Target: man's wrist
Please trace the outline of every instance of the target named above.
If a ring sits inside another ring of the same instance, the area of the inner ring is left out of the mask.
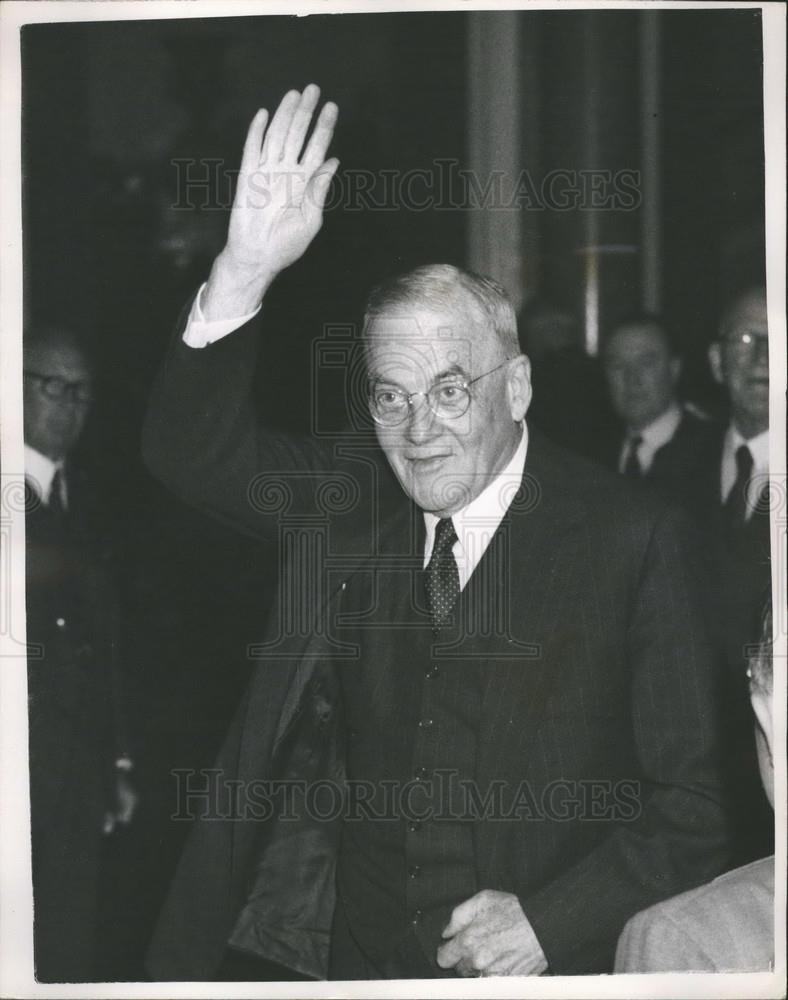
[[[232,251],[225,247],[215,260],[208,280],[202,294],[201,305],[204,321],[209,322],[231,318],[255,312],[260,306],[263,298],[276,276],[275,272],[260,266],[251,266],[233,257]]]

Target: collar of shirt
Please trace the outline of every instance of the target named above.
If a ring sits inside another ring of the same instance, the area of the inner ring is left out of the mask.
[[[528,432],[524,423],[521,439],[512,457],[500,474],[470,503],[452,516],[458,540],[452,549],[458,567],[460,588],[464,588],[482,557],[508,509],[522,481],[528,444]],[[423,514],[426,532],[423,567],[427,567],[432,551],[436,528],[439,518],[426,510]]]
[[[682,420],[682,408],[674,401],[661,415],[644,428],[635,432],[629,432],[623,444],[619,458],[619,471],[623,472],[629,455],[630,442],[633,437],[640,436],[642,441],[638,449],[638,460],[644,473],[650,469],[657,451],[672,439]]]
[[[723,444],[721,467],[720,494],[721,502],[725,502],[737,478],[736,452],[741,445],[746,444],[753,458],[753,471],[750,491],[748,492],[747,519],[751,516],[753,506],[766,482],[764,477],[768,476],[769,462],[769,428],[747,441],[731,423],[726,433]]]
[[[64,465],[63,461],[55,462],[25,443],[24,450],[25,475],[41,498],[42,502],[47,505],[49,504],[52,484],[56,472],[63,469]],[[61,498],[65,500],[65,477],[61,475],[60,480],[61,488],[64,492]]]

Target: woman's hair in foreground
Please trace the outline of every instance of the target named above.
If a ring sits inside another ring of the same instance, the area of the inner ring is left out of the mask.
[[[515,312],[504,288],[495,280],[446,264],[432,264],[423,266],[386,280],[374,288],[368,296],[364,317],[365,332],[372,321],[383,314],[404,313],[413,308],[426,308],[436,312],[454,315],[461,321],[470,315],[477,323],[494,332],[508,359],[520,355]]]

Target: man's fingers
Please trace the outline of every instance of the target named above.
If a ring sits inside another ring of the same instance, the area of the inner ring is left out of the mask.
[[[295,163],[299,158],[306,134],[311,123],[314,111],[320,96],[320,88],[314,84],[309,84],[304,90],[292,118],[283,146],[283,157]]]
[[[340,162],[335,158],[326,162],[324,166],[314,175],[309,183],[306,194],[306,200],[309,212],[318,214],[322,213],[331,182]]]
[[[437,964],[444,969],[454,968],[464,957],[464,952],[461,939],[453,938],[453,939],[441,945],[438,949],[436,955]]]
[[[301,94],[296,90],[290,90],[283,98],[274,114],[265,136],[262,149],[261,162],[276,164],[282,157],[284,144],[296,109],[300,104]]]
[[[442,932],[442,938],[448,938],[452,937],[470,924],[474,917],[477,909],[477,904],[478,894],[454,908],[449,922]]]
[[[308,175],[319,169],[324,161],[327,150],[333,136],[338,116],[338,106],[332,102],[326,102],[319,115],[312,134],[304,152],[301,162]]]
[[[266,109],[262,108],[257,111],[250,124],[245,141],[241,164],[241,174],[249,175],[256,169],[260,160],[263,138],[268,118],[268,113]]]

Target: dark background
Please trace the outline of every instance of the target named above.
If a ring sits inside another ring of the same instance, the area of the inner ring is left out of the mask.
[[[235,536],[167,495],[141,468],[138,440],[148,388],[179,311],[205,276],[227,226],[226,189],[206,193],[215,207],[178,210],[178,160],[213,158],[236,169],[247,123],[258,106],[274,107],[285,90],[315,80],[342,111],[332,151],[347,171],[429,168],[437,157],[468,165],[468,14],[433,13],[252,18],[36,25],[23,28],[23,171],[26,322],[55,321],[82,331],[91,342],[101,372],[100,393],[82,451],[99,473],[122,571],[129,682],[143,804],[136,823],[108,846],[104,960],[107,979],[141,976],[140,957],[186,829],[167,819],[175,807],[171,768],[210,766],[247,675],[246,645],[260,637],[275,578],[275,553]],[[724,295],[763,276],[763,131],[760,16],[757,11],[661,12],[660,134],[663,309],[687,356],[686,392],[711,410],[719,405],[702,361]],[[275,287],[266,306],[265,372],[277,374],[259,387],[260,412],[282,426],[307,431],[312,421],[309,370],[311,344],[327,324],[355,324],[369,286],[389,273],[434,260],[467,264],[468,213],[462,209],[352,211],[346,206],[332,209],[313,248]],[[499,100],[520,100],[527,126],[522,165],[536,171],[583,167],[584,96],[589,84],[587,55],[593,41],[601,164],[616,168],[642,165],[637,118],[639,13],[622,11],[520,13],[523,53],[532,53],[533,92],[497,95]],[[583,219],[580,212],[543,212],[529,222],[540,287],[531,290],[580,315],[583,282],[577,264]],[[636,257],[607,264],[602,283],[604,327],[642,300]],[[638,213],[602,218],[607,240],[638,243]],[[342,420],[343,400],[339,392],[324,402],[332,419]]]

